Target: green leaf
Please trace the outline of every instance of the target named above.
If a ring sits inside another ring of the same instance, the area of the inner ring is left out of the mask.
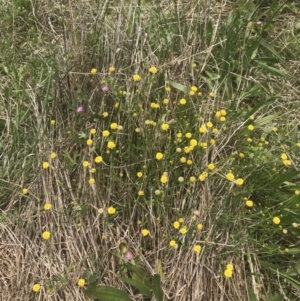
[[[280,114],[278,113],[276,114],[269,115],[259,119],[254,122],[255,126],[261,126],[269,123],[276,118],[278,118],[276,117]]]
[[[291,277],[287,274],[279,271],[277,267],[274,265],[264,261],[260,261],[260,264],[264,267],[269,268],[269,269],[277,274],[283,278],[293,286],[297,289],[299,290],[300,288],[300,283],[293,278]]]
[[[247,290],[249,301],[258,301],[255,294],[254,293],[253,289],[248,285],[247,286]]]
[[[292,254],[292,255],[296,254],[300,254],[300,248],[289,248],[287,254]],[[300,275],[300,272],[299,273]]]
[[[89,287],[84,291],[85,296],[86,296],[93,299],[99,299],[99,301],[133,301],[127,294],[115,288],[106,286],[93,286],[93,285]]]
[[[260,40],[260,45],[262,46],[271,52],[274,56],[275,57],[283,64],[287,64],[286,63],[283,59],[279,52],[276,51],[271,45],[267,44],[264,40]]]
[[[260,58],[256,58],[252,60],[259,62],[258,61],[263,63],[272,64],[279,63],[279,60],[277,58],[271,57],[258,57]]]
[[[279,295],[274,295],[276,296],[273,296],[267,299],[266,301],[282,301],[283,300],[283,296]]]
[[[254,107],[247,115],[246,119],[247,119],[251,116],[255,114],[257,111],[265,106],[267,106],[273,104],[277,99],[277,97],[272,97],[268,99],[264,102],[262,102],[258,104],[255,106]]]
[[[164,294],[161,285],[160,275],[156,274],[153,277],[152,282],[152,286],[153,292],[157,300],[158,301],[164,301]]]
[[[151,287],[149,287],[144,283],[141,281],[137,279],[127,278],[121,277],[122,281],[123,281],[128,284],[138,289],[141,294],[145,296],[150,297],[152,296],[151,289]]]
[[[187,87],[179,83],[175,82],[168,80],[170,81],[168,81],[170,85],[174,87],[176,89],[183,92],[183,93],[187,94]]]
[[[161,276],[159,277],[162,277],[162,264],[161,260],[158,260],[157,263],[157,274]]]
[[[278,187],[283,183],[286,181],[290,181],[292,179],[300,173],[300,171],[294,170],[290,170],[292,171],[288,171],[283,174],[282,174],[277,177],[267,185],[271,186],[269,187]]]
[[[289,74],[285,72],[280,70],[280,69],[273,67],[259,61],[256,61],[258,65],[264,69],[268,72],[274,75],[284,77],[290,77],[290,75]]]

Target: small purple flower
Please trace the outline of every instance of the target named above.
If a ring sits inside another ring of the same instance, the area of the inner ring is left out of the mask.
[[[35,56],[38,55],[38,51],[36,50],[35,49],[33,53]]]
[[[78,113],[82,112],[83,110],[83,106],[79,106],[76,111]]]
[[[125,256],[128,260],[132,260],[133,258],[133,256],[131,252],[127,252]]]
[[[106,84],[105,86],[101,86],[103,87],[101,88],[103,92],[105,92],[109,90],[109,88]]]
[[[261,22],[260,20],[255,23],[259,25],[262,24],[262,20]]]

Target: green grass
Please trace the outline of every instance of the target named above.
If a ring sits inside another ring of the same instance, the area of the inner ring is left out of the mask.
[[[299,4],[295,1],[243,1],[230,2],[191,1],[185,2],[172,1],[88,1],[76,3],[43,3],[17,0],[4,2],[0,9],[2,34],[0,69],[1,98],[0,133],[0,219],[2,244],[0,250],[1,298],[7,300],[44,300],[85,300],[97,290],[103,294],[118,294],[120,300],[128,300],[117,289],[123,291],[133,300],[149,300],[152,294],[160,301],[164,292],[165,300],[299,300],[300,177],[298,168],[300,140],[298,131],[299,83]],[[49,162],[49,167],[43,169],[43,162]],[[228,263],[233,265],[232,274],[228,269]],[[162,159],[157,159],[157,153],[163,153]],[[42,233],[51,235],[43,240]],[[128,252],[134,256],[127,260]],[[136,82],[133,75],[140,75]]]

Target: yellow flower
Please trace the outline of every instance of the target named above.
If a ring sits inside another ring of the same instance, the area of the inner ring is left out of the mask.
[[[185,157],[181,157],[180,160],[181,163],[186,163],[187,159]]]
[[[46,203],[45,205],[44,203],[44,210],[46,210],[46,211],[51,209],[52,205],[50,203]]]
[[[93,144],[93,140],[92,139],[88,139],[86,142],[86,143],[88,146],[92,146]]]
[[[178,221],[179,223],[183,223],[184,222],[184,218],[179,218]]]
[[[202,125],[199,129],[200,134],[201,133],[205,133],[207,130],[206,126],[204,125]]]
[[[163,174],[160,179],[161,183],[166,184],[168,181],[168,176],[165,174]]]
[[[55,125],[56,121],[55,120],[51,120],[50,123],[51,125]]]
[[[52,152],[50,155],[51,160],[52,159],[56,158],[57,154],[56,156],[56,153]]]
[[[218,133],[218,129],[217,128],[213,128],[212,132],[213,134],[217,134]]]
[[[103,112],[102,115],[104,117],[108,117],[109,113],[108,115],[108,112]]]
[[[77,284],[79,285],[77,286],[83,287],[85,284],[85,279],[81,278],[79,279]]]
[[[142,229],[141,233],[143,237],[144,236],[145,237],[146,236],[150,233],[149,232],[147,229]]]
[[[205,142],[201,142],[200,145],[203,149],[206,149],[207,147],[207,143]]]
[[[116,213],[116,209],[112,206],[107,209],[107,213],[110,215],[112,215]]]
[[[102,133],[103,137],[108,137],[110,134],[111,133],[107,130],[104,130]]]
[[[229,263],[228,265],[227,263],[226,269],[232,271],[233,271],[233,267],[234,269],[233,264]]]
[[[140,178],[144,175],[143,174],[142,172],[138,172],[137,175],[138,178]]]
[[[24,195],[28,194],[28,189],[27,188],[23,188],[22,191],[22,192]]]
[[[188,159],[186,163],[188,164],[186,165],[192,165],[193,163],[194,162],[190,159]]]
[[[220,110],[221,116],[226,116],[227,114],[226,110],[222,109],[221,112]]]
[[[50,238],[51,234],[49,231],[45,231],[42,233],[42,237],[44,240],[48,240]]]
[[[161,126],[161,128],[163,131],[167,131],[169,128],[169,124],[165,123],[164,122]]]
[[[83,167],[88,167],[89,166],[89,162],[87,161],[83,161],[83,164],[82,162]]]
[[[183,98],[179,100],[179,102],[181,105],[185,105],[186,103],[186,99]]]
[[[98,164],[102,162],[103,160],[102,156],[98,156],[94,159],[95,163],[99,163]]]
[[[226,117],[222,116],[221,115],[220,120],[221,122],[225,122],[226,121]]]
[[[206,125],[208,128],[212,128],[213,127],[213,123],[209,121],[209,123],[208,121]]]
[[[163,104],[168,104],[169,103],[169,99],[165,98],[164,100],[163,98]]]
[[[248,124],[248,129],[249,131],[253,131],[254,129],[254,127],[251,123],[249,126]]]
[[[202,248],[201,247],[200,245],[195,245],[193,248],[194,252],[198,253],[199,254],[200,253]]]
[[[115,71],[115,67],[114,66],[110,66],[108,70],[110,73],[114,72]]]
[[[227,278],[231,278],[232,276],[232,270],[230,270],[226,269],[224,272],[224,276]]]
[[[45,169],[49,168],[49,166],[50,166],[48,162],[43,162],[42,167]]]
[[[144,191],[140,190],[139,192],[138,190],[138,195],[140,196],[144,196]]]
[[[97,210],[99,215],[103,214],[104,212],[103,208],[100,208]]]
[[[245,156],[244,153],[239,153],[239,157],[242,158],[246,157]]]
[[[40,284],[35,284],[32,286],[32,290],[35,292],[39,292],[41,288]]]
[[[113,131],[114,130],[118,129],[118,124],[116,123],[111,123],[110,127]]]
[[[169,243],[170,246],[174,248],[177,248],[178,246],[175,240],[171,240]]]
[[[161,152],[157,152],[159,153],[156,153],[156,158],[157,160],[161,160],[163,158],[163,154]]]
[[[199,91],[197,94],[198,96],[202,96],[202,92]]]
[[[191,183],[194,183],[196,181],[196,177],[192,176],[189,178],[189,179]]]
[[[213,163],[209,163],[211,164],[208,164],[208,169],[210,170],[214,170],[215,166]]]
[[[234,176],[233,173],[227,173],[226,177],[229,181],[233,181],[234,180]]]
[[[190,146],[194,147],[198,145],[198,141],[195,139],[191,139],[190,142]]]
[[[217,111],[215,114],[216,117],[218,118],[222,116],[221,111]]]
[[[253,201],[249,200],[246,201],[246,206],[249,207],[253,207],[254,203],[253,205]]]
[[[202,230],[203,228],[203,226],[200,222],[197,226],[198,231],[199,230]]]
[[[243,185],[244,181],[242,178],[238,178],[235,183],[240,186]]]
[[[96,134],[96,129],[91,129],[90,132],[90,134]]]
[[[91,185],[95,184],[95,179],[94,178],[90,178],[88,182],[89,182],[90,186]]]
[[[92,68],[90,72],[93,74],[96,74],[97,73],[97,69],[96,68]]]
[[[157,68],[155,66],[151,66],[149,69],[149,72],[153,74],[155,74],[157,72]]]
[[[177,221],[176,220],[173,224],[173,226],[175,229],[179,229],[180,225],[181,224]]]
[[[273,223],[277,225],[280,223],[280,218],[278,217],[274,217],[273,219]]]
[[[183,227],[178,231],[183,235],[187,233],[187,231],[186,227]]]
[[[140,75],[136,74],[133,75],[133,80],[136,82],[141,80],[141,79]]]
[[[109,141],[107,145],[107,146],[109,149],[113,149],[117,146],[116,145],[113,141]]]
[[[215,93],[214,92],[210,92],[209,95],[211,97],[215,97]]]
[[[190,89],[191,91],[196,92],[198,91],[196,90],[198,90],[196,86],[191,86]]]

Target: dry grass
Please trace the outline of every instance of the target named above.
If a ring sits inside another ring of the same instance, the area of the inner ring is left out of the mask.
[[[232,219],[226,226],[222,221],[228,212],[227,195],[222,194],[223,182],[208,182],[200,189],[182,190],[179,195],[178,216],[186,211],[187,226],[192,223],[192,210],[200,210],[197,220],[205,224],[204,231],[191,237],[190,245],[197,243],[203,245],[203,251],[199,257],[191,249],[169,250],[168,245],[169,230],[167,226],[177,218],[167,205],[162,204],[160,213],[164,223],[157,220],[157,213],[150,202],[142,208],[132,201],[136,196],[130,185],[135,181],[131,177],[130,165],[126,162],[120,167],[103,166],[99,178],[102,185],[90,189],[86,176],[79,167],[68,168],[65,157],[60,155],[47,172],[41,170],[40,166],[49,152],[78,154],[78,158],[92,159],[93,155],[73,140],[66,132],[71,128],[75,132],[86,131],[94,124],[82,124],[72,127],[77,117],[66,112],[69,107],[75,108],[80,98],[87,102],[95,113],[104,111],[104,102],[114,101],[110,97],[104,98],[100,91],[100,80],[107,77],[107,66],[116,65],[116,79],[129,79],[127,74],[142,73],[150,65],[160,66],[171,79],[189,85],[199,80],[204,91],[209,91],[207,84],[201,80],[202,71],[207,68],[220,72],[217,56],[213,54],[215,34],[226,17],[232,4],[228,1],[207,2],[188,1],[175,5],[176,1],[153,1],[148,5],[144,4],[143,17],[137,17],[139,8],[134,1],[89,1],[57,1],[39,2],[24,17],[16,13],[14,31],[20,30],[20,26],[24,25],[24,32],[35,26],[36,40],[25,41],[24,36],[12,35],[13,49],[16,58],[25,57],[24,65],[27,69],[20,81],[26,85],[26,105],[34,109],[21,130],[24,136],[35,137],[34,143],[24,141],[14,142],[14,121],[11,114],[17,106],[17,99],[11,98],[11,112],[5,111],[2,117],[7,120],[8,132],[6,145],[2,145],[3,153],[9,154],[9,148],[20,149],[14,155],[0,158],[8,170],[1,183],[7,188],[1,193],[0,248],[0,300],[87,300],[76,283],[85,270],[101,273],[99,284],[124,289],[114,253],[122,239],[126,238],[133,253],[141,259],[144,268],[150,276],[156,273],[159,259],[163,264],[162,286],[168,299],[176,301],[196,300],[225,301],[247,300],[246,283],[251,283],[257,296],[265,293],[259,274],[260,267],[255,257],[246,258],[245,254],[255,252],[245,238],[240,221]],[[48,94],[48,81],[37,84],[30,76],[31,65],[27,59],[30,53],[37,48],[42,59],[51,54],[57,66],[51,68],[49,60],[49,80],[53,83]],[[166,33],[166,42],[154,45],[153,40],[156,36],[161,38],[163,28],[157,27],[150,22],[155,8],[161,9],[168,13],[178,11],[178,19],[167,18],[166,29],[175,31],[171,40]],[[110,224],[97,210],[113,204],[121,207],[128,203],[132,204]],[[211,157],[203,159],[203,167],[233,146],[231,139],[238,127],[227,136],[220,136],[222,148],[212,150]],[[198,39],[198,33],[194,31],[195,24],[200,21],[205,32],[210,19],[214,21],[214,30],[210,46]],[[234,262],[235,270],[233,278],[229,281],[222,276],[224,267],[230,261]],[[148,222],[150,237],[141,238],[139,220]],[[210,107],[199,108],[209,116],[211,110],[220,107],[221,101],[215,100]],[[42,294],[32,293],[32,286],[37,280],[43,284]],[[53,235],[49,242],[42,241],[40,233],[50,229]],[[89,75],[89,70],[96,66],[99,72],[96,83]],[[48,125],[51,118],[55,119],[60,129],[52,130]],[[48,212],[41,210],[45,202],[52,203],[52,210]],[[192,61],[197,61],[200,67],[197,72],[190,69]],[[26,197],[20,193],[22,187],[29,187],[30,194]],[[128,288],[133,300],[143,300],[140,296]],[[100,130],[104,129],[103,121],[98,121],[95,126]],[[15,166],[10,166],[7,158],[20,162]],[[233,206],[232,215],[237,217],[240,209]],[[126,91],[131,90],[132,82],[126,80]],[[1,85],[5,86],[6,75],[2,75]],[[181,11],[185,11],[187,19],[183,21]],[[125,176],[113,181],[120,172]],[[216,192],[212,187],[220,187],[220,193]],[[49,95],[49,102],[45,101],[45,94]],[[134,100],[129,96],[127,100],[129,104]],[[214,59],[215,65],[206,65]],[[131,121],[117,120],[122,123]]]

